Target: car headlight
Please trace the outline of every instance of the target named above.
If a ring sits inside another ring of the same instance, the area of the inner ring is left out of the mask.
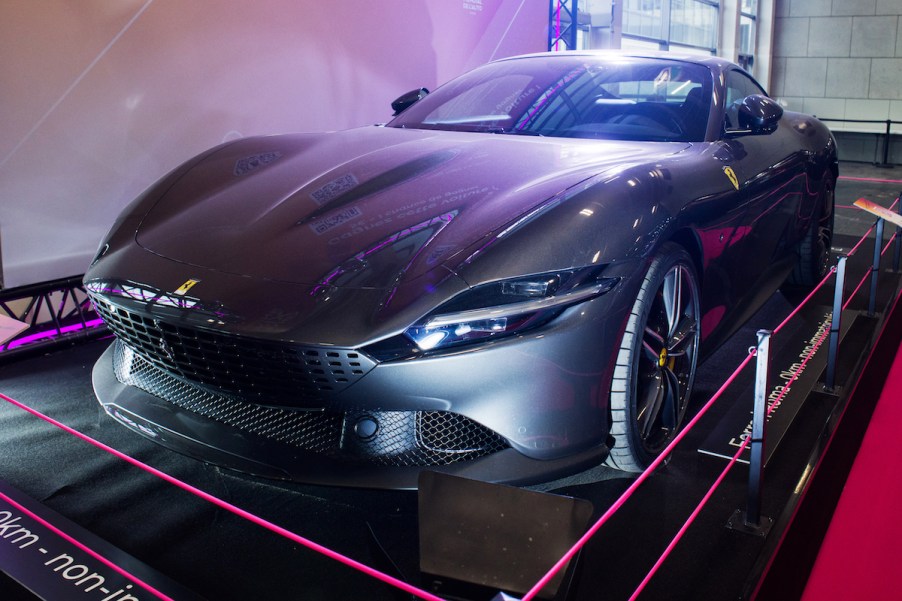
[[[613,288],[619,279],[598,277],[598,267],[588,269],[539,274],[515,279],[499,281],[475,287],[455,297],[404,331],[404,336],[416,345],[418,351],[429,351],[511,335],[545,323],[557,315],[565,308],[604,294]]]

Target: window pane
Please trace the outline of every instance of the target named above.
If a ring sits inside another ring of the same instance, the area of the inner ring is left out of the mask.
[[[704,56],[711,56],[714,54],[714,50],[709,48],[701,48],[690,46],[684,46],[676,44],[671,44],[669,50],[673,52],[678,52],[682,54],[688,54]]]
[[[716,7],[693,0],[671,0],[671,23],[670,38],[672,42],[708,48],[716,47],[717,13]]]
[[[742,0],[741,3],[740,12],[755,16],[757,13],[757,0]]]
[[[485,65],[441,87],[412,106],[387,125],[392,127],[447,130],[490,134],[551,136],[623,140],[664,141],[702,141],[706,132],[712,85],[711,72],[702,66],[684,62],[648,59],[625,61],[614,58],[607,60],[576,55],[551,61],[541,58],[522,58]]]
[[[665,39],[665,33],[663,29],[663,11],[662,6],[663,0],[625,0],[623,6],[623,33],[655,39]]]
[[[755,29],[755,21],[748,16],[742,15],[740,18],[740,41],[739,50],[740,54],[752,55],[754,51]]]
[[[654,42],[646,40],[631,38],[625,35],[621,39],[621,49],[640,51],[660,51],[661,47],[659,42]]]

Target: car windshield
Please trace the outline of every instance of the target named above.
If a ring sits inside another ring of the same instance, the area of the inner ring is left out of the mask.
[[[701,65],[665,59],[617,58],[604,59],[582,56],[529,57],[488,64],[451,81],[412,106],[387,125],[392,127],[545,136],[654,141],[703,141],[707,125],[712,88],[710,71]]]

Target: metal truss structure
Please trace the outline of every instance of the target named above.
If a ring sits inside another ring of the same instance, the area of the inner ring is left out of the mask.
[[[549,23],[548,49],[553,51],[570,50],[575,50],[577,46],[578,12],[578,0],[550,0]]]
[[[28,352],[41,352],[80,340],[97,337],[105,333],[106,329],[94,310],[82,285],[81,276],[75,276],[38,284],[0,290],[0,317],[6,326],[16,326],[25,328],[8,340],[4,340],[0,328],[0,363]]]

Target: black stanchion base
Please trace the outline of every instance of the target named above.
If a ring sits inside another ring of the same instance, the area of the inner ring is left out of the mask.
[[[746,520],[747,518],[745,510],[737,509],[733,514],[726,525],[726,527],[732,530],[743,533],[766,538],[774,523],[774,519],[767,517],[759,517],[759,525],[749,524]]]
[[[831,403],[835,403],[842,395],[844,387],[836,385],[829,389],[828,390],[823,382],[818,382],[816,386],[812,391],[809,397],[811,400]]]

